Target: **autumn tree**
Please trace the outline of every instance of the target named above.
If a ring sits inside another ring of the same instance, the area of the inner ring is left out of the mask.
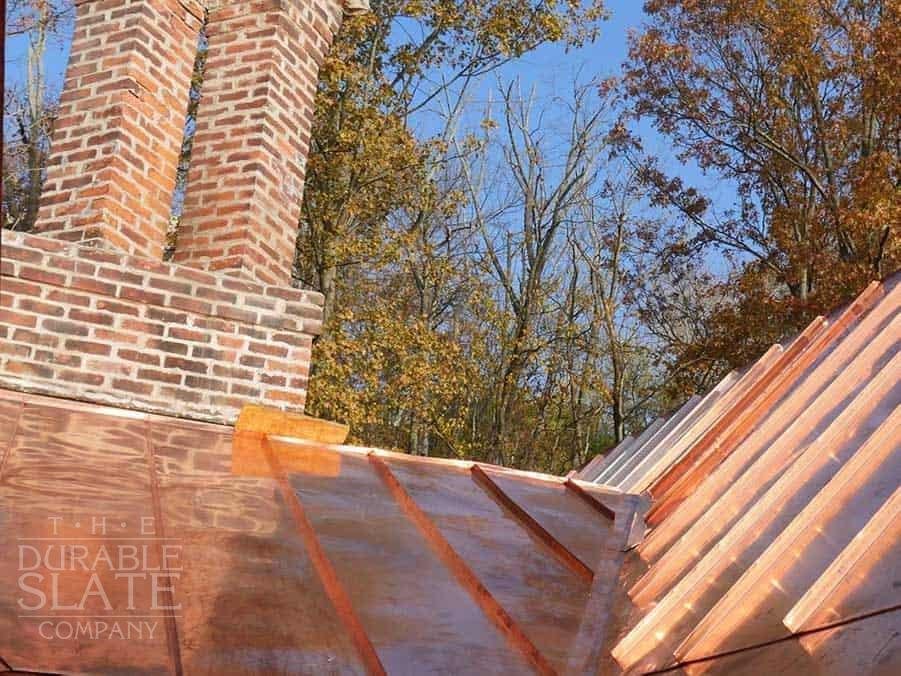
[[[351,421],[353,429],[418,453],[468,454],[474,436],[468,409],[474,371],[471,367],[482,343],[470,300],[484,294],[467,253],[471,236],[458,214],[461,200],[459,149],[452,147],[462,104],[475,81],[506,63],[548,41],[575,46],[594,37],[604,9],[598,0],[582,3],[535,2],[531,0],[431,0],[373,1],[371,14],[346,21],[322,69],[294,270],[298,282],[324,292],[326,328],[316,346],[309,410]],[[417,364],[412,379],[399,366]],[[361,368],[372,377],[359,378]],[[396,400],[384,395],[397,391]]]
[[[647,118],[671,141],[680,159],[696,164],[709,175],[736,186],[736,205],[730,210],[715,210],[709,197],[665,171],[653,158],[642,157],[641,165],[659,203],[682,217],[682,230],[673,241],[672,251],[687,255],[717,254],[731,257],[738,271],[728,284],[735,302],[717,312],[706,357],[737,365],[757,355],[766,344],[798,330],[814,313],[826,311],[854,296],[869,281],[898,269],[899,178],[901,141],[901,108],[896,75],[901,71],[901,5],[894,0],[727,0],[717,3],[682,0],[650,0],[645,6],[650,23],[632,39],[624,82],[637,116]],[[685,358],[703,358],[697,351]]]
[[[382,226],[391,212],[426,200],[436,173],[435,164],[444,162],[446,138],[417,135],[412,126],[418,113],[434,109],[433,104],[450,91],[453,98],[460,99],[471,81],[548,41],[575,46],[595,37],[604,8],[600,1],[559,3],[530,0],[374,0],[371,13],[345,21],[320,72],[320,85],[308,164],[296,269],[298,279],[324,292],[326,317],[334,310],[341,273],[350,266],[381,261],[388,243]]]

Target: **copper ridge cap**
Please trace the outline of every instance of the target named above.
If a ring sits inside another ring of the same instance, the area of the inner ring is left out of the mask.
[[[265,436],[272,441],[299,446],[315,447],[340,453],[348,453],[364,456],[373,455],[384,458],[395,458],[400,460],[441,465],[467,470],[476,465],[487,468],[496,473],[563,485],[570,481],[594,493],[605,492],[609,494],[630,495],[614,487],[602,486],[588,481],[531,471],[515,469],[472,460],[419,456],[387,450],[375,447],[324,443],[296,437],[269,434]]]

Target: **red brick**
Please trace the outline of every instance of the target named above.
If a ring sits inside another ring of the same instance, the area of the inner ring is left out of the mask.
[[[58,373],[58,378],[62,380],[95,386],[99,386],[103,384],[106,376],[99,374],[73,370],[65,369]]]
[[[130,349],[126,349],[119,347],[116,352],[116,356],[124,360],[136,362],[155,366],[159,366],[161,362],[161,356],[149,352]]]
[[[32,263],[36,263],[42,261],[44,257],[44,253],[42,252],[15,246],[5,246],[3,249],[3,257],[7,259],[23,262]]]
[[[52,379],[56,370],[49,366],[27,362],[12,360],[7,360],[5,367],[5,371],[12,374],[22,376],[29,376],[44,379]]]
[[[128,304],[106,299],[98,299],[96,303],[97,309],[115,314],[127,314],[133,316],[138,316],[140,313],[140,306]]]
[[[116,268],[101,267],[99,271],[99,277],[121,284],[127,284],[133,286],[140,287],[144,287],[144,277],[143,275]]]
[[[152,307],[148,307],[146,313],[147,318],[152,320],[164,322],[168,324],[183,325],[187,323],[188,316],[184,313],[180,312],[175,312],[161,308]]]
[[[123,319],[121,323],[121,327],[126,330],[136,332],[136,333],[160,336],[164,335],[165,329],[165,325],[160,323],[143,321],[136,319]]]
[[[69,367],[81,367],[82,359],[80,356],[65,352],[45,350],[35,350],[34,357],[35,361],[51,363]]]
[[[261,392],[260,388],[245,385],[238,383],[231,383],[229,387],[229,391],[231,394],[252,399],[257,399],[261,396]]]
[[[172,296],[168,304],[172,307],[194,313],[206,315],[212,313],[212,304],[208,302],[201,300],[179,296]]]
[[[30,346],[4,341],[0,343],[0,353],[21,358],[26,358],[30,356],[32,348]]]
[[[236,294],[207,286],[198,286],[195,291],[195,295],[200,298],[213,301],[218,301],[233,304],[237,303],[238,299]]]
[[[105,344],[88,341],[75,340],[71,339],[65,342],[65,349],[95,355],[109,355],[111,352],[111,347]]]
[[[115,390],[119,390],[141,395],[148,396],[152,394],[155,386],[149,383],[144,383],[139,381],[127,379],[114,379],[112,383],[112,388]]]
[[[180,384],[183,376],[179,373],[172,371],[161,371],[150,369],[140,369],[137,374],[137,378],[140,380],[149,380],[173,384]]]
[[[14,331],[11,338],[16,341],[23,342],[33,345],[39,345],[45,347],[54,347],[61,341],[60,337],[52,334],[36,332],[20,328]]]
[[[284,347],[257,342],[250,342],[248,348],[251,352],[279,357],[286,357],[288,354],[288,349]]]
[[[187,344],[175,341],[159,340],[155,339],[147,341],[148,348],[178,355],[187,356],[188,352],[188,348]]]
[[[110,0],[79,3],[70,57],[72,61],[61,100],[64,110],[54,130],[45,189],[41,199],[37,230],[63,239],[92,240],[159,260],[163,251],[177,169],[177,156],[183,134],[185,93],[189,90],[199,26],[200,2],[178,0]],[[100,261],[120,262],[123,255],[99,249],[88,249],[82,257]],[[118,19],[109,18],[116,12],[128,11]],[[192,8],[191,13],[184,10],[186,4]]]
[[[185,295],[190,295],[194,292],[193,285],[189,283],[168,278],[155,277],[151,276],[148,280],[148,285],[152,288],[159,289]]]
[[[75,275],[68,286],[75,289],[91,292],[108,296],[115,297],[117,290],[117,286],[107,282],[103,282],[92,278]]]
[[[211,331],[216,331],[229,334],[235,333],[237,326],[233,323],[209,317],[198,317],[193,321],[194,326],[201,329]]]
[[[142,337],[129,333],[113,329],[108,329],[97,326],[93,331],[93,336],[98,340],[105,341],[112,344],[137,345],[142,339]]]
[[[216,306],[216,315],[225,318],[249,324],[256,324],[259,319],[258,313],[228,305],[221,304]]]
[[[207,373],[209,366],[203,362],[202,362],[171,356],[166,356],[164,363],[164,368],[175,368],[196,373]]]
[[[228,392],[228,385],[223,381],[212,378],[188,375],[185,379],[185,386],[210,391]]]
[[[50,289],[46,296],[47,300],[83,307],[89,307],[91,300],[90,296],[73,293],[59,289]]]
[[[172,338],[178,340],[202,343],[207,343],[212,339],[208,333],[188,328],[176,326],[170,326],[167,331],[167,335]]]
[[[73,308],[69,311],[68,316],[71,320],[107,326],[113,325],[113,316],[107,313],[87,311]]]
[[[223,351],[208,347],[195,345],[191,349],[191,356],[195,358],[221,361],[225,358],[225,354]]]
[[[15,295],[24,295],[36,297],[40,296],[42,288],[41,285],[29,283],[13,278],[5,278],[0,283],[0,288],[3,292]]]
[[[19,272],[19,277],[37,282],[59,286],[65,285],[66,280],[66,276],[62,274],[51,272],[47,270],[25,266],[21,266]]]
[[[254,368],[261,368],[265,366],[265,359],[261,357],[250,355],[242,355],[239,359],[239,363],[242,365]]]
[[[144,304],[161,305],[165,305],[165,295],[137,288],[127,287],[120,287],[118,294],[119,298],[130,300]]]
[[[88,327],[82,325],[74,322],[61,320],[43,319],[41,325],[43,330],[64,335],[81,336],[86,336],[90,333]]]
[[[212,370],[214,375],[219,377],[244,380],[253,380],[255,376],[254,372],[250,370],[223,364],[214,364]]]

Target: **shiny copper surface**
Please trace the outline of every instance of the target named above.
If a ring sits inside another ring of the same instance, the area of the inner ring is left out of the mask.
[[[802,443],[811,430],[816,429],[821,415],[828,417],[845,398],[847,392],[854,388],[872,372],[873,364],[883,354],[871,347],[864,355],[863,350],[881,334],[886,333],[901,301],[901,290],[896,286],[890,296],[856,324],[846,337],[830,351],[802,382],[777,405],[746,440],[696,489],[692,500],[682,503],[639,547],[643,559],[650,562],[656,561],[688,528],[706,512],[714,511],[713,505],[748,467],[798,420],[802,418],[793,429],[800,435],[786,441],[790,444]],[[883,346],[891,344],[891,334],[887,333],[882,341]]]
[[[751,385],[705,432],[673,467],[659,477],[648,489],[655,499],[655,504],[647,517],[648,523],[653,526],[663,520],[690,488],[685,488],[683,482],[690,482],[695,473],[702,471],[699,464],[712,445],[716,443],[736,425],[746,428],[756,423],[767,411],[763,396],[767,389],[777,383],[789,386],[798,373],[787,368],[795,361],[814,346],[819,335],[823,333],[829,324],[824,317],[817,317],[791,344],[766,372]],[[731,450],[731,445],[725,451]]]
[[[642,557],[658,556],[660,560],[631,591],[632,597],[639,606],[646,604],[674,581],[716,541],[793,461],[799,449],[816,442],[817,438],[854,399],[874,373],[878,373],[899,348],[893,332],[901,327],[901,318],[897,318],[869,342],[860,344],[861,350],[850,366],[841,370],[803,411],[798,412],[787,427],[776,427],[782,433],[763,448],[757,445],[769,437],[766,433],[755,436],[750,445],[741,447],[742,453],[731,463],[726,463],[697,491],[704,497],[719,496],[705,502],[706,507],[672,546],[665,550],[659,546],[665,539],[665,534],[679,528],[679,523],[670,530],[665,522],[660,527],[661,535],[652,534],[641,550]],[[744,465],[753,459],[738,477],[735,465]],[[697,505],[687,508],[688,513],[700,511]],[[893,375],[889,372],[882,377],[891,379]]]
[[[611,521],[588,501],[604,500],[626,524],[634,519],[632,502],[620,494],[584,484],[587,498],[578,495],[559,478],[492,468],[482,469],[510,503],[501,504],[472,479],[471,463],[412,458],[348,447],[287,441],[258,434],[235,434],[228,428],[0,390],[0,656],[3,667],[60,673],[307,674],[332,673],[497,674],[565,672],[575,636],[601,643],[606,617],[582,621],[589,595],[595,608],[603,607],[618,575],[605,552],[613,546]],[[56,592],[70,606],[80,600],[94,573],[107,590],[108,603],[91,593],[70,619],[58,608],[42,608],[51,622],[153,621],[155,631],[123,640],[99,640],[89,635],[51,640],[41,634],[38,615],[18,605],[39,598],[19,584],[21,573],[51,574],[52,561],[21,570],[20,545],[46,542],[94,547],[147,544],[142,567],[156,571],[157,589],[137,583],[130,596],[112,568],[60,571]],[[541,534],[585,562],[581,576],[548,551]],[[106,517],[107,531],[91,537],[90,518]],[[532,527],[514,513],[528,513]],[[595,568],[610,578],[598,582]]]
[[[809,328],[793,344],[803,345],[804,341],[809,340],[808,344],[799,349],[796,357],[787,363],[773,380],[757,395],[752,404],[742,410],[742,403],[735,406],[737,414],[725,424],[718,424],[719,429],[714,428],[694,447],[681,464],[682,473],[679,477],[675,471],[670,474],[674,482],[657,509],[670,513],[737,447],[780,399],[824,352],[829,350],[848,328],[883,295],[883,286],[875,281],[834,321],[824,324],[825,328],[814,332],[808,337]]]
[[[901,388],[901,355],[897,354],[901,335],[901,274],[871,286],[851,306],[832,317],[826,327],[777,372],[755,398],[755,419],[745,425],[742,410],[733,410],[721,420],[734,420],[680,471],[664,471],[653,483],[670,487],[655,497],[653,531],[624,564],[620,575],[630,594],[613,610],[618,635],[608,643],[616,662],[607,664],[611,673],[808,674],[901,674],[899,570],[901,563]],[[675,510],[661,509],[660,497],[691,478],[693,485],[674,502]]]

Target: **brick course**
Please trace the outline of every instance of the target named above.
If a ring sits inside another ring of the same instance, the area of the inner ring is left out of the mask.
[[[289,410],[303,410],[313,337],[321,331],[321,295],[315,292],[261,284],[124,254],[113,253],[34,235],[4,231],[1,236],[3,264],[0,289],[0,385],[21,390],[76,398],[217,422],[233,423],[242,405],[251,399]]]

